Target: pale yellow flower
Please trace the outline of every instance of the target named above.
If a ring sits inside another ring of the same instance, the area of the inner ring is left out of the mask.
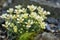
[[[37,15],[35,19],[38,21],[43,21],[44,19],[44,18],[38,15],[38,17]]]
[[[26,10],[28,9],[22,8],[22,12],[25,13],[26,13]]]
[[[42,11],[44,12],[42,13],[46,15],[48,13],[46,11]]]
[[[36,18],[37,14],[36,12],[32,12],[29,16],[32,18]]]
[[[0,17],[3,18],[7,18],[5,17],[9,14],[5,13],[7,14],[4,14]]]
[[[41,9],[40,5],[37,9],[39,12]]]
[[[10,22],[6,21],[5,24],[8,24]]]
[[[41,8],[40,12],[43,12],[44,10],[44,8]]]
[[[8,29],[8,25],[4,24],[1,25],[6,28],[7,29]]]
[[[26,13],[22,15],[24,19],[25,18],[28,18],[28,13]]]
[[[26,27],[29,28],[31,27],[31,24],[27,24]]]
[[[40,6],[37,8],[38,12],[43,12],[44,10],[44,8],[41,8]]]
[[[26,7],[30,9],[30,11],[32,11],[36,10],[37,7],[33,5],[29,5]]]
[[[44,10],[43,8],[37,8],[39,14],[42,15]]]
[[[14,27],[14,23],[12,23],[11,22],[10,27]]]
[[[39,20],[40,16],[38,14],[35,19]]]
[[[17,15],[17,17],[20,17],[20,15]]]
[[[21,23],[25,20],[24,19],[20,17],[21,18],[17,18],[17,23]]]
[[[50,15],[50,12],[48,10],[47,14]]]
[[[13,19],[17,16],[13,15],[12,19]]]
[[[19,5],[17,6],[14,7],[18,9],[19,9],[23,6]]]
[[[14,26],[13,28],[14,32],[17,32],[17,26]]]
[[[19,15],[13,15],[12,18],[13,19],[19,18],[21,16]]]
[[[7,12],[12,13],[14,9],[13,8],[9,8],[9,10],[7,10]]]
[[[43,29],[45,29],[46,23],[44,22],[41,23],[40,21],[40,27]]]
[[[28,25],[25,26],[28,28],[30,28],[33,23],[33,20],[28,20],[28,22],[24,22]]]
[[[18,14],[22,12],[24,11],[20,9],[18,9],[20,10],[16,9],[15,9],[14,13]]]
[[[6,18],[6,19],[10,19],[12,16],[11,15],[7,15]]]

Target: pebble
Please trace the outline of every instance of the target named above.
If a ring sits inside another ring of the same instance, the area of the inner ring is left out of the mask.
[[[46,21],[50,24],[58,24],[58,20],[54,18],[50,17],[49,18],[48,17]]]

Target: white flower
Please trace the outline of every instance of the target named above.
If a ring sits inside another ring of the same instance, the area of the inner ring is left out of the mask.
[[[12,13],[14,9],[13,8],[9,8],[9,10],[7,10],[7,12]]]
[[[48,15],[50,15],[50,12],[47,12]]]
[[[41,7],[40,12],[43,12],[44,8],[42,8]]]
[[[25,20],[24,19],[20,17],[21,18],[17,18],[17,23],[21,23]]]
[[[31,9],[29,10],[32,11],[36,10],[37,7],[33,5],[31,5],[29,6],[28,4],[27,8]]]
[[[10,25],[10,22],[6,21],[5,23],[6,25]]]
[[[44,11],[43,10],[43,14],[46,14],[48,12]]]
[[[28,22],[24,22],[28,25],[25,26],[28,28],[30,28],[33,23],[33,20],[28,20]]]
[[[39,15],[37,20],[39,21],[39,22],[44,20],[43,17],[40,16],[39,18]]]
[[[8,15],[10,16],[11,19],[12,17],[12,15]]]
[[[43,17],[40,17],[41,20],[44,20]]]
[[[39,14],[38,16],[36,16],[37,21],[40,17]]]
[[[2,14],[1,18],[7,18],[5,17],[9,14]]]
[[[36,12],[32,12],[29,16],[33,18],[36,18],[37,14]]]
[[[32,26],[30,25],[26,25],[27,28],[30,28]]]
[[[20,15],[17,15],[18,18]]]
[[[26,13],[22,15],[24,18],[28,18],[28,13]]]
[[[37,9],[38,11],[43,12],[44,8],[41,8],[40,5]]]
[[[17,6],[14,7],[18,9],[19,9],[23,6],[19,5]]]
[[[20,9],[19,10],[15,9],[14,13],[18,14],[22,12],[24,11]]]
[[[22,12],[25,13],[26,13],[26,10],[28,9],[22,8]]]
[[[40,11],[41,7],[40,6],[36,9],[39,11]]]
[[[5,26],[3,23],[2,26]]]
[[[3,24],[1,25],[8,29],[8,25]]]
[[[43,29],[47,28],[45,27],[46,25],[46,23],[44,22],[41,23],[40,21],[40,27]]]

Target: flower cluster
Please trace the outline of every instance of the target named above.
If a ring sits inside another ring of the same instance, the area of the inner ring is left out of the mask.
[[[50,12],[44,11],[44,9],[39,6],[39,7],[32,5],[28,5],[27,8],[22,8],[22,6],[21,5],[15,6],[14,10],[13,8],[9,8],[9,10],[7,10],[7,14],[3,14],[2,17],[5,18],[5,22],[6,20],[5,24],[1,24],[9,30],[9,31],[12,30],[12,32],[18,33],[22,34],[26,32],[36,32],[40,30],[41,29],[45,29],[45,24],[44,20],[47,18],[46,15],[50,15]]]

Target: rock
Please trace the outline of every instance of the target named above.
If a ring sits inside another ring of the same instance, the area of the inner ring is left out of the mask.
[[[46,30],[50,31],[51,29],[49,24],[47,22],[46,24]]]
[[[4,24],[5,22],[5,20],[0,17],[0,40],[7,40],[7,32],[6,28],[1,25]]]
[[[44,32],[43,34],[42,32],[42,39],[49,40],[59,40],[59,38],[57,38],[54,34],[50,33],[48,33]]]
[[[37,35],[37,37],[35,37],[35,40],[59,40],[59,38],[55,36],[55,35],[51,33],[44,32],[41,34]]]
[[[46,29],[47,30],[51,32],[60,32],[60,19],[57,19],[59,20],[49,17],[51,18],[48,18],[46,22],[47,22]],[[57,24],[57,25],[56,26],[56,24]]]
[[[2,8],[2,14],[3,14],[7,13],[7,9],[9,8]]]
[[[0,26],[5,23],[5,20],[4,19],[0,17]]]
[[[10,5],[12,2],[12,0],[7,0],[7,1]]]
[[[43,5],[46,5],[57,8],[60,8],[60,5],[58,6],[57,7],[56,2],[60,2],[60,1],[56,0],[31,0],[29,1],[33,1]]]
[[[50,17],[49,18],[48,17],[46,21],[50,24],[58,24],[58,20],[54,18]]]
[[[49,24],[52,30],[57,30],[58,29],[57,25],[51,24]]]
[[[3,8],[5,8],[9,5],[8,4],[7,2],[4,2],[3,6],[2,4]]]
[[[55,33],[55,37],[56,35],[60,40],[60,33],[58,32],[59,33]]]
[[[58,25],[58,30],[60,33],[60,25]]]
[[[58,31],[58,26],[54,25],[55,24],[50,24],[46,23],[46,27],[45,31],[48,32],[56,32],[57,29]]]
[[[6,29],[0,28],[0,40],[6,40],[7,38],[7,34]]]

